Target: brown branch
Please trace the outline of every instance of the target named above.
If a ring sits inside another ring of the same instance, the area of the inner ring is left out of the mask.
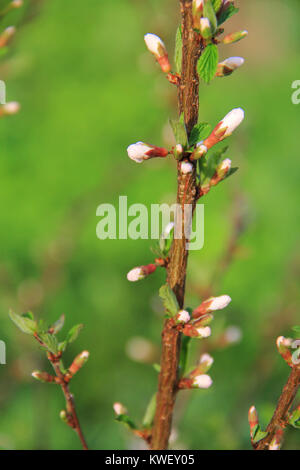
[[[258,443],[255,447],[256,450],[268,450],[270,444],[278,431],[285,429],[288,422],[288,414],[290,409],[297,394],[297,392],[300,386],[300,367],[293,367],[287,382],[283,389],[282,393],[279,399],[276,409],[272,418],[266,430],[268,434],[265,438],[258,442]]]
[[[151,449],[156,450],[167,449],[171,430],[173,412],[176,396],[178,380],[178,368],[180,356],[181,333],[174,329],[171,320],[166,320],[162,334],[161,370],[159,376],[156,411],[152,433]],[[198,100],[199,80],[196,67],[200,53],[200,37],[193,29],[192,0],[181,0],[182,33],[183,45],[182,73],[178,88],[178,100],[179,114],[183,113],[188,135],[198,120],[199,98]],[[184,204],[191,204],[195,207],[197,199],[196,167],[192,173],[185,175],[180,172],[180,165],[178,165],[177,202],[182,208],[182,239],[174,239],[171,250],[167,273],[167,282],[173,290],[177,298],[180,308],[184,306],[185,285],[188,254],[186,247],[187,240],[185,236]]]
[[[68,383],[69,381],[61,370],[60,363],[61,357],[48,352],[47,356],[59,380],[59,384],[61,388],[64,395],[66,401],[67,421],[68,425],[73,428],[76,432],[79,438],[81,443],[84,450],[89,450],[83,434],[76,411],[73,395],[71,394]],[[39,336],[37,334],[33,335],[40,345],[47,349],[47,346],[43,342]]]

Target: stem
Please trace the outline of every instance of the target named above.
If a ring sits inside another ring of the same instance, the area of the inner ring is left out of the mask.
[[[161,366],[158,387],[156,412],[152,431],[151,450],[162,450],[167,449],[171,430],[173,412],[178,386],[178,369],[180,357],[181,335],[172,325],[171,320],[166,320],[164,326],[162,334],[162,345]],[[197,62],[201,52],[199,35],[193,29],[192,0],[180,0],[181,6],[183,48],[182,73],[178,89],[178,103],[179,113],[184,113],[188,136],[198,119],[199,100],[198,96],[199,86],[199,78],[197,72]],[[181,173],[179,163],[178,168],[177,193],[177,202],[182,208],[182,238],[173,240],[167,274],[167,282],[176,295],[180,308],[184,307],[185,286],[188,252],[186,248],[185,227],[184,204],[192,204],[193,210],[196,204],[197,198],[196,167],[192,173],[185,175]]]
[[[296,396],[298,390],[300,386],[300,367],[293,367],[287,382],[283,389],[273,416],[266,430],[268,434],[265,438],[258,442],[255,448],[257,450],[268,450],[270,444],[276,433],[279,429],[283,429],[287,426],[288,413],[291,407]]]

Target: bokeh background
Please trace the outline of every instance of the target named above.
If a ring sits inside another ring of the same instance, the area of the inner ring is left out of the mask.
[[[126,272],[134,266],[151,262],[150,240],[98,240],[96,236],[96,207],[103,202],[118,205],[118,195],[127,195],[129,203],[151,204],[174,200],[176,188],[175,161],[152,161],[140,166],[127,159],[126,146],[138,140],[165,145],[169,140],[168,117],[176,115],[176,93],[161,74],[152,57],[145,50],[143,35],[149,31],[164,37],[172,56],[175,31],[178,23],[178,2],[172,0],[50,1],[26,0],[23,8],[10,14],[2,23],[2,28],[14,23],[19,28],[14,41],[1,59],[0,79],[7,81],[7,101],[18,100],[22,106],[20,114],[0,121],[0,190],[1,212],[0,250],[0,338],[7,344],[7,365],[0,365],[0,447],[4,449],[75,449],[80,447],[75,434],[59,420],[59,412],[65,405],[59,387],[38,383],[30,376],[33,369],[51,370],[32,338],[19,332],[7,316],[10,307],[21,313],[29,309],[49,323],[66,313],[66,330],[75,323],[84,323],[85,327],[77,341],[71,345],[66,356],[67,364],[80,350],[87,349],[92,353],[89,362],[72,382],[78,410],[89,445],[94,449],[117,449],[136,448],[141,445],[113,418],[112,403],[119,400],[128,407],[131,416],[139,423],[156,386],[157,374],[151,364],[158,361],[162,315],[157,293],[164,280],[163,271],[138,284],[127,283]],[[211,372],[214,384],[210,390],[183,393],[177,403],[172,447],[182,449],[250,449],[247,411],[253,403],[258,408],[263,426],[267,424],[289,371],[276,350],[275,341],[278,335],[294,335],[290,327],[300,323],[297,309],[300,260],[298,248],[299,220],[299,121],[300,107],[291,103],[292,82],[300,78],[299,2],[295,0],[240,0],[241,12],[227,23],[227,32],[243,29],[250,31],[248,38],[221,51],[221,57],[240,55],[246,58],[245,65],[230,77],[200,87],[200,119],[216,124],[231,108],[242,106],[246,112],[246,120],[230,143],[230,156],[239,172],[210,193],[205,200],[205,247],[191,254],[188,278],[187,305],[196,305],[207,293],[231,295],[233,301],[227,309],[216,316],[212,337],[200,345],[201,351],[210,351],[216,360]],[[296,430],[287,430],[284,449],[300,449],[299,435]],[[194,361],[199,354],[199,344],[194,343]]]

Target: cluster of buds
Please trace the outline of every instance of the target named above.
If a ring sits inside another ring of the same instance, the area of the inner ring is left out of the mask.
[[[148,144],[142,142],[138,142],[130,145],[127,149],[127,152],[130,159],[131,159],[138,163],[141,163],[146,160],[157,157],[161,158],[166,157],[170,152],[164,148],[159,147]]]
[[[231,135],[238,127],[244,119],[244,110],[241,108],[235,108],[226,115],[217,125],[207,139],[206,138],[203,142],[199,142],[195,150],[191,156],[191,160],[196,160],[204,156],[207,152],[211,148]]]
[[[213,382],[211,378],[207,373],[211,367],[214,362],[212,357],[208,354],[203,354],[200,359],[198,366],[191,372],[190,372],[188,376],[183,378],[179,381],[178,388],[181,389],[190,389],[195,388],[206,389],[210,387]]]

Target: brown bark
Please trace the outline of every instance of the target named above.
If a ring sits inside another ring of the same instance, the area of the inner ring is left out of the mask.
[[[151,450],[162,450],[167,449],[171,430],[173,412],[176,396],[178,381],[178,368],[180,356],[181,333],[174,329],[170,320],[165,320],[162,336],[161,370],[159,376],[156,411],[152,433]],[[183,43],[182,73],[178,89],[178,100],[179,114],[184,113],[185,122],[188,136],[198,120],[199,96],[199,78],[197,72],[197,62],[200,55],[200,42],[199,35],[193,29],[192,0],[181,0],[182,33]],[[178,167],[177,194],[177,202],[182,208],[182,238],[173,240],[168,268],[167,282],[176,295],[180,308],[184,306],[185,285],[188,254],[186,247],[187,240],[184,235],[184,204],[192,204],[194,209],[197,199],[196,167],[192,173],[184,175],[180,173],[180,163]]]
[[[255,448],[257,450],[268,450],[270,444],[276,433],[279,429],[283,429],[287,426],[288,414],[290,409],[296,396],[298,390],[300,386],[300,367],[293,367],[288,380],[284,387],[273,416],[266,430],[268,434],[265,438],[258,442]]]

